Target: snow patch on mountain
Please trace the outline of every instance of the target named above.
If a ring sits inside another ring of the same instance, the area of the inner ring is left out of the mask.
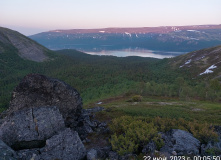
[[[187,61],[184,63],[187,64],[191,63],[192,60],[191,59]]]
[[[125,34],[130,36],[131,38],[131,34],[127,32],[125,32]]]
[[[186,30],[189,32],[199,32],[201,31],[195,30]]]
[[[214,69],[218,67],[214,65],[211,66],[205,70],[205,72],[199,74],[201,75],[211,73],[213,73],[212,69]]]

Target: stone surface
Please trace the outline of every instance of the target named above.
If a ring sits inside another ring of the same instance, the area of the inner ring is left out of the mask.
[[[0,139],[0,160],[16,160],[17,158],[16,152],[13,150],[2,141]]]
[[[109,130],[107,128],[107,124],[103,122],[102,123],[98,121],[93,117],[95,117],[94,113],[99,112],[105,109],[102,107],[93,107],[95,108],[83,109],[82,110],[81,115],[79,117],[76,123],[73,123],[69,126],[78,132],[80,136],[81,139],[84,140],[86,139],[87,135],[93,132],[98,132],[103,131],[108,132]]]
[[[174,150],[177,154],[178,155],[199,155],[200,141],[193,137],[193,135],[188,132],[178,129],[172,129],[171,131],[167,132],[168,133],[162,135],[162,139],[163,138],[165,142],[165,146],[162,147],[160,151],[163,152],[169,152],[171,155]]]
[[[40,151],[40,149],[27,149],[23,150],[17,151],[18,157],[18,159],[25,160],[40,160],[40,155],[39,157]]]
[[[68,126],[72,123],[78,118],[81,113],[82,105],[82,100],[79,93],[73,88],[69,85],[62,81],[55,79],[46,77],[46,76],[38,74],[30,74],[24,77],[24,78],[20,83],[15,89],[13,92],[12,97],[8,111],[8,115],[14,112],[23,108],[37,107],[42,106],[57,106],[62,114],[64,118],[66,125]]]
[[[64,160],[78,160],[83,159],[86,155],[86,150],[79,137],[77,132],[73,131],[72,131],[68,128],[63,131],[62,130],[59,134],[52,137],[46,141],[46,146],[40,150],[41,154],[40,155],[41,158],[45,160],[59,159]]]
[[[118,152],[110,151],[108,155],[108,158],[111,160],[118,160],[119,159],[119,155],[116,153]]]
[[[98,155],[97,157],[97,151],[94,149],[92,149],[88,151],[87,154],[87,160],[97,160]]]
[[[96,107],[90,108],[84,110],[84,112],[90,113],[94,113],[99,112],[104,110],[104,107],[98,107],[100,106]]]
[[[142,150],[142,153],[146,153],[144,154],[150,153],[154,153],[155,149],[156,151],[156,146],[154,142],[152,141],[151,141],[145,146],[144,147]]]
[[[135,154],[126,154],[128,155],[121,156],[120,160],[137,160],[137,155]]]
[[[9,116],[5,119],[3,124],[0,127],[0,139],[1,139],[7,144],[16,150],[34,148],[39,148],[44,146],[46,140],[57,133],[61,130],[65,129],[65,126],[63,118],[59,111],[57,107],[53,106],[55,107],[46,107],[26,108],[15,112]]]

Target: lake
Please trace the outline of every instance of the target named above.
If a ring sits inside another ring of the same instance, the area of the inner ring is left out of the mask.
[[[152,50],[137,48],[138,49],[127,48],[129,49],[112,50],[108,50],[90,51],[82,51],[88,54],[94,55],[107,56],[113,56],[122,57],[133,56],[146,57],[159,58],[157,59],[169,58],[177,56],[183,54],[187,53],[185,52],[178,52],[160,51]]]

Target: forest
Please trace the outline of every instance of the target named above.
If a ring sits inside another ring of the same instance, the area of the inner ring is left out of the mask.
[[[74,87],[79,91],[85,104],[98,101],[105,98],[123,95],[130,95],[174,97],[187,100],[192,99],[215,101],[220,101],[221,93],[221,86],[218,80],[209,80],[205,81],[200,79],[191,79],[189,71],[180,70],[172,67],[169,65],[170,59],[163,59],[163,60],[151,58],[131,57],[98,56],[90,55],[74,50],[62,50],[54,52],[49,52],[48,54],[53,60],[43,62],[39,63],[23,59],[19,57],[15,48],[11,46],[4,46],[5,50],[4,54],[0,54],[1,63],[0,64],[1,71],[0,80],[0,104],[1,110],[5,110],[8,107],[11,95],[14,88],[24,76],[30,73],[38,73],[62,80]]]

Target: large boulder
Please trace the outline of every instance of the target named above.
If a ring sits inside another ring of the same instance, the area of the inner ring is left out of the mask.
[[[171,154],[172,156],[175,152],[178,155],[199,155],[200,143],[200,141],[193,137],[194,136],[190,133],[189,132],[178,129],[172,129],[172,130],[163,135],[162,136],[165,142],[165,146],[162,147],[160,151],[163,152],[167,152]]]
[[[6,118],[5,119],[3,123],[0,127],[0,139],[2,139],[5,143],[13,148],[13,149],[18,150],[22,149],[39,148],[45,146],[46,140],[47,139],[58,133],[60,130],[64,130],[65,126],[63,118],[57,107],[53,106],[51,107],[43,107],[25,108],[19,111],[16,111]]]
[[[17,158],[17,156],[14,150],[13,150],[2,141],[0,139],[0,159],[3,160],[16,160]]]
[[[73,88],[69,85],[62,81],[44,76],[45,75],[35,74],[30,74],[26,76],[25,77],[15,89],[13,92],[12,97],[8,111],[8,115],[14,112],[23,108],[27,108],[43,106],[57,106],[59,109],[64,118],[66,126],[67,125],[68,126],[76,120],[79,116],[81,112],[82,106],[82,100],[79,93],[78,93],[76,89]]]

